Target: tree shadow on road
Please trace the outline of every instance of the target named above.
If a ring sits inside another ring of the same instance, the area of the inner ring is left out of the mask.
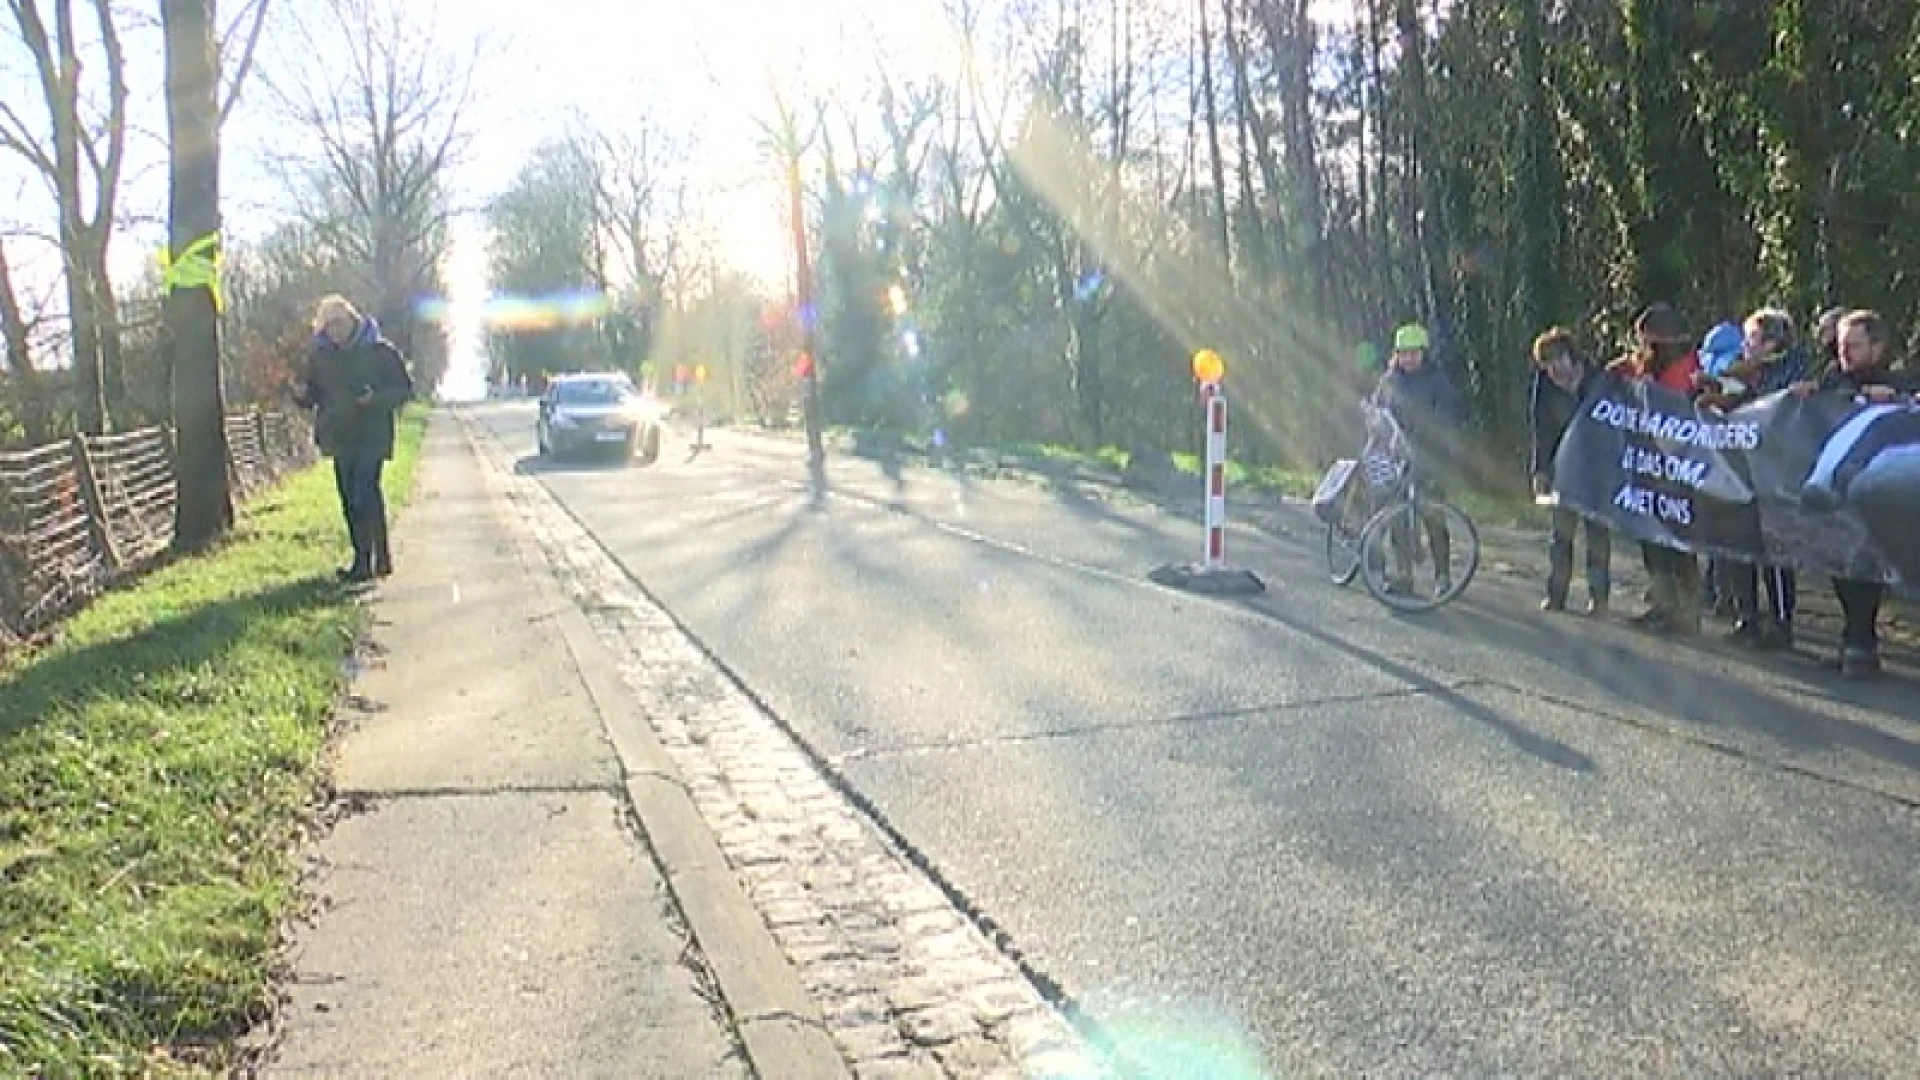
[[[1583,774],[1598,773],[1597,762],[1579,750],[1546,735],[1524,728],[1493,708],[1459,693],[1459,684],[1449,685],[1286,611],[1271,597],[1242,602],[1243,607],[1281,624],[1306,637],[1361,662],[1436,699],[1503,736],[1518,749],[1550,765]],[[1471,679],[1467,684],[1483,680]]]
[[[1477,605],[1449,611],[1429,627],[1434,632],[1474,638],[1503,650],[1551,662],[1565,672],[1587,680],[1620,710],[1617,718],[1643,726],[1648,715],[1691,731],[1735,731],[1760,736],[1798,751],[1853,750],[1904,769],[1920,771],[1920,743],[1878,728],[1813,712],[1760,685],[1649,655],[1627,642],[1607,640],[1615,630],[1583,624],[1555,625],[1553,620],[1525,619]],[[1912,688],[1892,679],[1849,686],[1851,692],[1833,699],[1895,721],[1913,722]],[[1511,687],[1522,694],[1538,694],[1528,687]]]

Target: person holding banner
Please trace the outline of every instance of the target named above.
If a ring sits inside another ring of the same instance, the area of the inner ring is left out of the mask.
[[[1819,379],[1795,382],[1790,392],[1802,396],[1826,392],[1847,393],[1873,404],[1887,405],[1903,400],[1914,402],[1915,381],[1891,369],[1891,328],[1878,312],[1858,310],[1845,315],[1838,326],[1838,362]],[[1839,666],[1844,675],[1857,678],[1871,677],[1881,670],[1876,624],[1887,587],[1880,582],[1836,578],[1833,585],[1844,615]],[[1819,510],[1839,509],[1846,497],[1851,482],[1872,460],[1890,434],[1876,435],[1873,428],[1885,429],[1888,425],[1878,422],[1861,431],[1831,468],[1810,478],[1801,494],[1802,505]]]
[[[1701,402],[1726,411],[1809,379],[1811,363],[1806,350],[1798,341],[1793,320],[1786,311],[1765,307],[1750,314],[1744,323],[1743,357],[1730,366],[1720,378],[1708,380]],[[1736,610],[1736,622],[1729,639],[1734,643],[1767,650],[1792,648],[1793,622],[1797,606],[1797,583],[1793,570],[1780,566],[1758,567],[1749,563],[1726,563],[1726,577]],[[1763,617],[1759,608],[1760,582],[1764,580],[1770,606]]]
[[[1531,472],[1536,498],[1550,495],[1555,458],[1566,431],[1599,374],[1579,353],[1570,330],[1556,326],[1540,334],[1532,344],[1532,357],[1535,369],[1529,389],[1529,415],[1532,432]],[[1565,612],[1573,571],[1575,536],[1584,520],[1574,510],[1557,506],[1552,511],[1549,538],[1549,569],[1542,611]],[[1584,519],[1586,542],[1585,572],[1589,598],[1587,613],[1602,616],[1609,609],[1611,540],[1606,524],[1594,519]]]
[[[1702,387],[1711,386],[1714,391],[1729,394],[1739,393],[1745,386],[1729,375],[1730,369],[1742,359],[1745,349],[1745,337],[1741,324],[1734,322],[1722,322],[1713,327],[1701,341],[1698,352],[1703,370]],[[1703,586],[1703,610],[1717,616],[1732,617],[1738,614],[1736,595],[1731,583],[1728,560],[1715,557],[1707,560]],[[1703,396],[1704,403],[1712,403]]]
[[[1630,381],[1649,381],[1690,397],[1696,393],[1700,363],[1677,310],[1665,303],[1655,303],[1645,308],[1635,321],[1636,349],[1609,365],[1608,372]],[[1631,621],[1634,625],[1653,632],[1691,634],[1699,631],[1701,615],[1701,582],[1698,562],[1691,553],[1648,541],[1642,543],[1643,561],[1650,579],[1649,608]]]

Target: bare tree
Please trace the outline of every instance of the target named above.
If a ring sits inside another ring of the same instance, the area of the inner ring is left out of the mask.
[[[1224,165],[1219,132],[1218,107],[1214,78],[1214,44],[1208,18],[1208,9],[1212,0],[1199,0],[1197,6],[1200,61],[1200,92],[1202,97],[1212,185],[1212,211],[1215,241],[1228,268],[1232,266],[1232,250]]]
[[[219,124],[224,125],[241,99],[241,92],[253,68],[254,61],[267,24],[267,16],[271,8],[270,0],[247,0],[240,11],[229,23],[218,39],[218,55],[225,84],[219,96]]]
[[[29,316],[21,300],[4,242],[0,240],[0,344],[4,345],[5,363],[0,369],[10,378],[16,388],[11,403],[19,418],[28,443],[40,443],[48,437],[45,409],[44,388],[33,357],[33,340],[35,316]]]
[[[418,362],[412,299],[437,287],[452,211],[446,176],[466,144],[468,112],[474,101],[479,49],[450,48],[407,0],[323,0],[293,20],[303,56],[265,81],[279,105],[300,129],[311,152],[286,159],[283,171],[306,190],[298,216],[361,274],[355,285],[400,349]],[[431,373],[417,372],[417,381],[432,382]]]
[[[823,419],[819,390],[819,360],[817,350],[813,268],[807,241],[802,168],[805,157],[824,127],[824,104],[812,102],[810,117],[804,115],[788,93],[776,86],[770,87],[774,114],[759,121],[766,151],[782,166],[787,190],[790,227],[795,259],[795,315],[804,362],[801,374],[803,385],[803,417],[810,464],[817,470],[825,460]]]
[[[938,82],[910,82],[898,88],[885,68],[880,71],[879,109],[889,167],[886,214],[889,253],[916,288],[921,284],[923,236],[922,191],[938,141],[940,122],[949,95]]]
[[[25,161],[45,179],[56,200],[77,386],[77,424],[83,432],[103,433],[110,422],[110,407],[122,396],[118,319],[106,264],[125,152],[128,93],[125,59],[110,0],[91,0],[105,73],[104,114],[91,114],[82,84],[82,31],[76,18],[74,0],[52,0],[51,32],[38,0],[7,0],[16,33],[32,58],[47,122],[35,126],[9,103],[0,102],[0,145]]]
[[[611,238],[612,273],[620,280],[622,297],[611,343],[624,364],[645,358],[658,331],[670,280],[677,270],[684,237],[688,196],[682,165],[689,148],[659,124],[643,117],[635,127],[617,130],[603,128],[589,133],[600,222]]]
[[[13,375],[31,377],[36,370],[32,355],[32,329],[21,304],[4,242],[0,239],[0,345],[4,345],[5,369]]]

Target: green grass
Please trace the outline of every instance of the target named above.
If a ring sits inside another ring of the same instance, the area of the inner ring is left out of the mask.
[[[244,509],[231,538],[209,555],[168,565],[122,590],[103,596],[69,622],[54,643],[0,670],[0,1075],[118,1075],[218,1070],[228,1058],[226,1043],[261,1017],[281,923],[295,901],[293,870],[298,823],[315,787],[317,762],[348,650],[360,627],[360,611],[331,579],[345,544],[329,467],[303,470]],[[418,407],[403,416],[401,444],[386,487],[404,500],[417,464],[426,411]]]
[[[1311,496],[1318,484],[1319,475],[1296,469],[1278,466],[1250,466],[1237,461],[1229,460],[1226,468],[1228,489],[1241,488],[1296,497]],[[1172,456],[1176,468],[1197,478],[1201,471],[1201,461],[1196,453],[1176,453]]]

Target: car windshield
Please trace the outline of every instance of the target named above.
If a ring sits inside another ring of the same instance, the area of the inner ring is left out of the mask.
[[[555,403],[563,405],[607,405],[621,403],[631,395],[632,391],[630,384],[615,379],[594,379],[562,382],[555,389]]]

